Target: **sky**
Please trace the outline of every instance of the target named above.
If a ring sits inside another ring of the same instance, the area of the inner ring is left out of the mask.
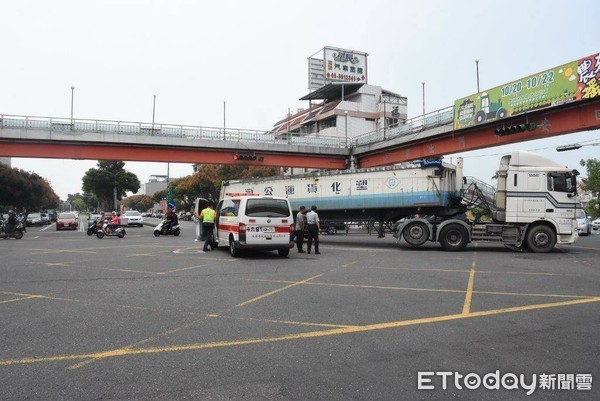
[[[594,0],[556,1],[420,1],[344,1],[336,0],[272,1],[120,0],[70,1],[22,0],[2,3],[0,78],[0,114],[69,118],[73,91],[74,118],[151,122],[153,98],[156,94],[156,123],[220,127],[223,123],[223,105],[225,101],[227,127],[268,130],[291,109],[308,106],[299,100],[307,91],[307,58],[327,45],[368,53],[369,83],[408,97],[408,118],[422,114],[422,85],[425,81],[426,112],[451,106],[455,100],[477,92],[475,59],[479,59],[480,88],[491,88],[600,51],[599,2]],[[465,158],[465,173],[489,182],[498,166],[500,155],[515,150],[535,150],[567,166],[584,171],[579,165],[579,159],[600,158],[599,131],[587,132],[446,156]],[[60,199],[81,191],[81,179],[87,170],[96,166],[96,161],[12,158],[12,166],[37,173],[48,179]],[[167,173],[167,163],[126,162],[126,169],[138,175],[143,184],[150,175]],[[190,164],[170,164],[171,178],[192,174]],[[574,143],[588,144],[577,151],[556,153],[556,146]]]

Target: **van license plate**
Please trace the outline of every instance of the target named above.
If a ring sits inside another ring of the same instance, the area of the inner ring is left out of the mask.
[[[254,226],[252,227],[248,227],[247,231],[249,232],[264,233],[274,233],[275,231],[275,227],[266,227]]]

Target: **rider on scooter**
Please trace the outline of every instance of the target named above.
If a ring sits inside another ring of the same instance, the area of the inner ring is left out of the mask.
[[[5,226],[6,234],[11,234],[15,229],[17,222],[16,216],[13,210],[9,210],[8,218],[5,221]]]
[[[119,226],[119,217],[118,217],[116,212],[114,210],[112,213],[112,217],[108,225],[109,227],[112,231],[113,233]]]
[[[165,233],[168,233],[172,228],[178,224],[178,218],[176,214],[174,209],[171,209],[169,213],[167,213],[166,220],[166,229]]]

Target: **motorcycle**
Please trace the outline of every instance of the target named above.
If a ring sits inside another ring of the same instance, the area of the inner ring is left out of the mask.
[[[170,235],[179,236],[181,232],[180,227],[178,224],[175,225],[167,231],[167,227],[166,229],[167,222],[166,220],[162,220],[154,229],[154,235],[155,237],[159,237],[161,235]]]
[[[87,235],[90,236],[97,234],[98,230],[98,220],[89,220],[88,223]]]
[[[109,225],[107,220],[105,220],[102,224],[97,226],[97,230],[98,230],[96,234],[97,238],[100,239],[104,238],[104,236],[115,236],[119,238],[123,238],[126,234],[125,228],[123,227],[119,227],[113,230]]]
[[[10,234],[6,232],[6,227],[4,223],[0,226],[0,238],[5,239],[11,238],[20,239],[23,237],[24,227],[22,222],[18,222],[15,226],[14,231],[10,233]]]

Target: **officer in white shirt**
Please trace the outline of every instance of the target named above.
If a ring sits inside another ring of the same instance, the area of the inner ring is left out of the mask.
[[[318,215],[316,212],[317,208],[315,204],[311,206],[311,211],[307,213],[306,218],[307,218],[308,240],[307,249],[307,253],[310,255],[313,241],[314,239],[315,250],[315,254],[320,254],[319,249],[319,239],[318,239],[320,228],[320,220]]]

